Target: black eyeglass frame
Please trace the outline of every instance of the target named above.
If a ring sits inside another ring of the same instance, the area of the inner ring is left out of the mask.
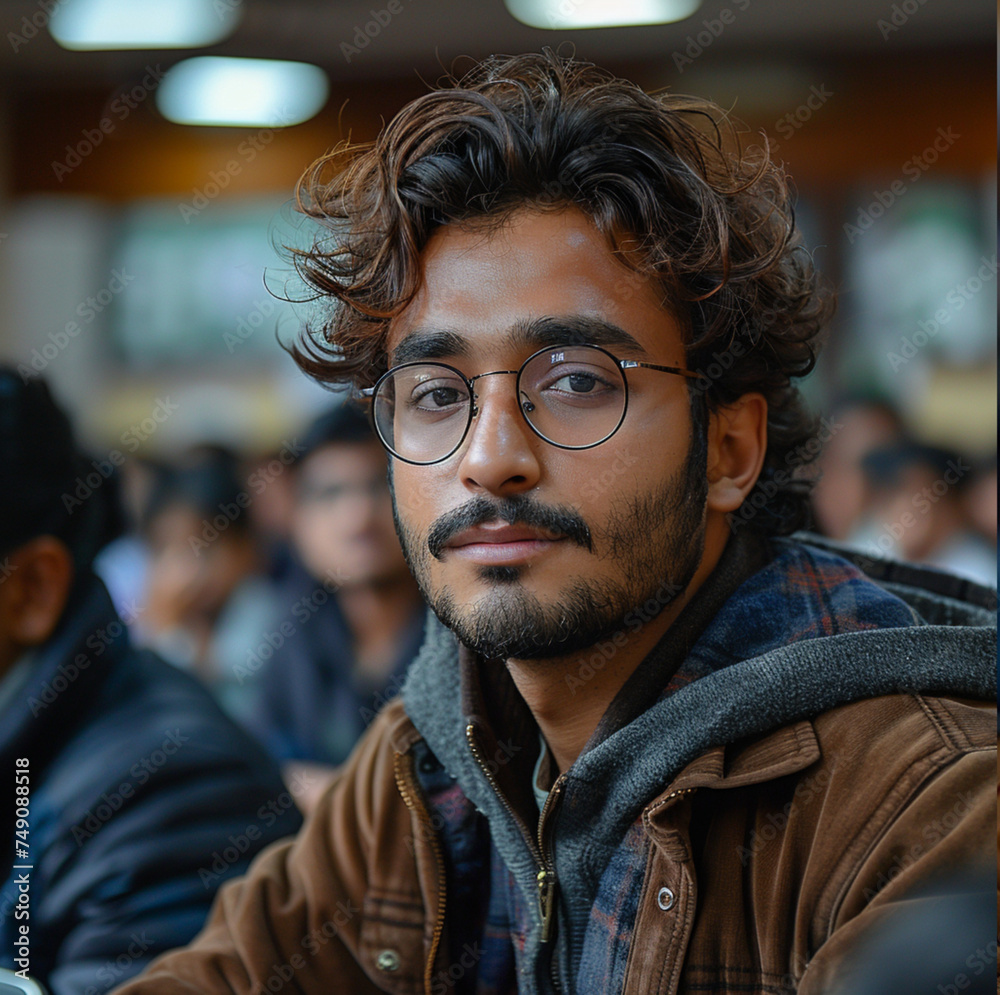
[[[625,370],[641,368],[677,375],[696,380],[701,374],[682,368],[632,360],[620,360],[604,347],[586,343],[566,343],[555,346],[546,346],[538,350],[525,359],[518,370],[502,370],[485,372],[468,378],[459,370],[449,364],[439,362],[418,360],[398,365],[385,372],[372,387],[360,389],[360,395],[372,401],[372,420],[377,435],[384,448],[395,458],[410,465],[431,466],[448,460],[460,449],[467,436],[473,420],[479,412],[477,404],[478,397],[472,385],[479,379],[493,375],[516,375],[515,394],[518,398],[518,408],[525,422],[534,434],[553,447],[571,451],[580,451],[593,448],[606,442],[614,436],[624,422],[628,411],[629,385]],[[622,373],[624,388],[624,401],[620,420],[609,433],[596,442],[582,446],[563,445],[550,439],[530,422],[520,400],[520,380],[524,370],[532,361],[542,354],[581,347],[597,350],[609,358]],[[384,438],[374,415],[374,403],[378,390],[387,379],[401,370],[420,366],[433,366],[446,369],[455,374],[466,384],[470,397],[466,425],[457,443],[446,455],[432,461],[419,461],[406,458],[395,451]]]

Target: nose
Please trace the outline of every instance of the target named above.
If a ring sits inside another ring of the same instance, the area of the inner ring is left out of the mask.
[[[519,410],[511,379],[505,375],[479,381],[476,385],[478,415],[474,417],[459,465],[459,475],[466,487],[473,491],[485,491],[498,496],[507,496],[528,491],[538,483],[541,473],[541,466],[536,445],[540,441],[529,428]]]

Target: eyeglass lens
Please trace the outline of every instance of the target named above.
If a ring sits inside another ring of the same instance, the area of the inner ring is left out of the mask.
[[[555,445],[568,448],[585,448],[596,444],[613,434],[623,418],[626,401],[626,388],[623,375],[614,359],[595,346],[568,346],[537,353],[523,367],[517,381],[518,399],[523,415],[538,434]],[[446,458],[460,445],[471,420],[472,400],[467,382],[449,368],[433,363],[404,366],[385,377],[374,396],[374,414],[378,431],[390,449],[400,457],[415,462],[432,462]]]

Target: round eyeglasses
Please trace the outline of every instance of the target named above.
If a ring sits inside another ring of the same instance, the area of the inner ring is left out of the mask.
[[[427,465],[445,461],[460,448],[479,409],[474,383],[486,376],[516,375],[515,389],[521,413],[531,430],[546,442],[561,449],[579,450],[591,448],[608,440],[623,423],[628,405],[628,384],[624,370],[643,368],[697,379],[698,374],[684,369],[630,360],[620,360],[596,345],[568,345],[543,348],[527,358],[518,370],[497,370],[468,377],[445,363],[411,362],[392,368],[362,394],[372,398],[374,424],[384,447],[396,458],[411,464]]]

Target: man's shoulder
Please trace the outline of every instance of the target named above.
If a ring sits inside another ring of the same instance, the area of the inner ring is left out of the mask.
[[[793,832],[788,835],[788,847],[807,850],[817,869],[815,909],[829,929],[861,913],[877,894],[890,901],[898,877],[899,896],[918,888],[938,871],[952,876],[990,853],[996,772],[996,702],[941,694],[894,694],[849,703],[817,716],[812,723],[822,755],[816,765],[806,772]]]
[[[816,716],[812,723],[824,763],[837,766],[843,773],[864,773],[870,778],[880,769],[888,777],[918,765],[926,765],[929,769],[947,764],[968,753],[996,750],[996,702],[958,696],[919,694],[890,694],[856,701],[833,708]]]
[[[797,790],[808,791],[809,797],[822,797],[825,801],[804,816],[808,824],[814,819],[832,835],[848,837],[861,830],[889,824],[919,798],[928,811],[952,807],[958,798],[954,784],[977,791],[994,781],[996,745],[996,702],[946,695],[890,694],[839,705],[796,725],[796,740],[812,739],[807,745],[817,759],[799,771]]]
[[[751,811],[758,824],[752,853],[763,856],[763,841],[777,837],[780,827],[784,849],[808,855],[821,872],[816,879],[844,883],[877,842],[894,826],[925,844],[924,828],[954,811],[954,824],[972,809],[991,803],[995,779],[996,703],[948,695],[890,694],[840,705],[762,736],[748,738],[721,749],[714,762],[708,756],[690,766],[686,779],[700,767],[721,773],[721,778],[711,776],[709,786],[750,786],[747,794],[711,793],[718,811]],[[777,855],[768,849],[766,869]]]
[[[835,540],[807,531],[800,531],[773,541],[777,549],[796,548],[812,556],[841,559],[861,571],[867,579],[903,600],[930,624],[996,626],[997,589],[940,568],[896,559],[866,550],[848,542]]]
[[[996,751],[996,702],[959,696],[898,693],[866,698],[839,705],[803,719],[717,747],[698,758],[664,789],[665,794],[689,783],[713,783],[721,787],[747,783],[763,783],[789,775],[851,794],[857,804],[865,791],[875,796],[887,794],[906,777],[926,777],[969,754]]]

